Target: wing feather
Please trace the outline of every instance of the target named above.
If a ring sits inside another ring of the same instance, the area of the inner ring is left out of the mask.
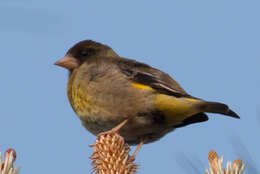
[[[173,79],[167,74],[161,71],[146,64],[138,62],[134,60],[123,58],[119,58],[118,65],[119,68],[121,72],[125,74],[131,80],[134,82],[140,83],[146,85],[147,85],[155,89],[160,93],[164,94],[171,95],[178,97],[185,97],[183,96],[191,97],[191,96],[187,94],[183,88]]]

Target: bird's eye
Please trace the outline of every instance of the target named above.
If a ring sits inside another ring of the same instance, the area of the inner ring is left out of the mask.
[[[88,51],[84,50],[80,52],[80,55],[83,57],[88,56]]]

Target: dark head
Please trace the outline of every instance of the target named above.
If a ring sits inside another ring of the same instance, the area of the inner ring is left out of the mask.
[[[90,40],[85,40],[76,44],[71,48],[68,51],[64,57],[56,62],[55,65],[57,65],[65,68],[69,70],[70,71],[78,67],[84,62],[88,60],[88,58],[95,56],[105,56],[103,57],[110,56],[117,56],[117,55],[110,47],[94,41]]]

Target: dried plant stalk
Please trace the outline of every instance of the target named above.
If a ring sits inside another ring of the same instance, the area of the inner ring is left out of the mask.
[[[245,164],[243,164],[241,159],[236,159],[233,163],[232,165],[232,162],[227,162],[226,168],[224,169],[222,168],[223,158],[224,157],[219,158],[216,152],[212,150],[208,153],[209,167],[209,171],[207,168],[206,170],[206,174],[242,174],[244,170]]]
[[[134,158],[133,157],[129,155],[130,149],[130,148],[124,141],[123,137],[122,137],[116,132],[108,132],[97,137],[97,138],[94,145],[92,145],[94,151],[91,157],[92,161],[92,165],[95,173],[98,174],[134,174],[137,170],[137,166],[134,162]]]
[[[14,165],[13,165],[16,159],[16,154],[15,150],[10,148],[11,149],[7,149],[4,155],[4,159],[2,162],[2,156],[0,151],[0,174],[17,174],[19,173],[19,169],[14,167]]]

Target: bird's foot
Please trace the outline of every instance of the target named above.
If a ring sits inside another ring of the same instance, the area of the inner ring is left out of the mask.
[[[145,140],[141,140],[141,141],[137,147],[135,151],[131,157],[133,161],[134,161],[139,151],[144,143]]]
[[[125,120],[115,127],[108,131],[100,133],[99,135],[98,133],[98,137],[103,135],[106,134],[113,134],[118,132],[128,121],[128,119]]]

